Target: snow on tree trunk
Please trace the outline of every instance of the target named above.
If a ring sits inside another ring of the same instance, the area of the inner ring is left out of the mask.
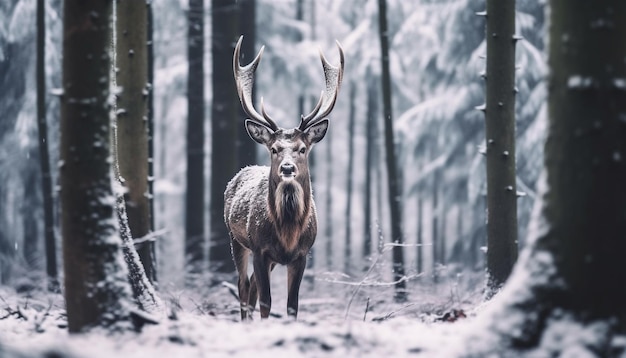
[[[126,207],[126,203],[122,194],[122,187],[117,195],[116,203],[117,217],[120,229],[120,234],[122,241],[122,248],[124,259],[128,269],[128,280],[131,286],[133,297],[138,308],[147,312],[155,312],[162,307],[162,303],[156,293],[154,288],[145,271],[141,260],[135,246],[128,221]]]
[[[95,326],[105,326],[130,322],[130,289],[127,279],[127,272],[123,260],[117,222],[115,215],[115,198],[112,191],[112,174],[110,162],[109,138],[110,122],[109,80],[110,59],[109,48],[110,22],[112,7],[112,1],[88,2],[69,0],[64,3],[63,84],[64,93],[61,99],[61,157],[60,174],[62,213],[62,225],[65,283],[68,326],[70,332],[80,332]]]
[[[469,338],[469,356],[513,349],[538,356],[620,356],[625,353],[624,338],[626,331],[626,262],[623,257],[626,247],[626,162],[624,158],[626,151],[626,66],[626,22],[622,20],[626,10],[626,3],[620,0],[577,2],[553,0],[551,4],[549,102],[549,131],[545,147],[544,172],[540,181],[541,199],[537,201],[529,234],[529,243],[507,284],[483,314],[482,322],[489,333]]]

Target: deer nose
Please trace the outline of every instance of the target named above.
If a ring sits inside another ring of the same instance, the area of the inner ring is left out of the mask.
[[[295,171],[295,165],[289,163],[285,163],[280,166],[280,170],[281,174],[286,175],[290,175],[294,173]]]

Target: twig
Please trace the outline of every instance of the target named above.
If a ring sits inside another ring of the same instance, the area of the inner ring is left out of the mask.
[[[146,242],[153,241],[160,236],[168,232],[168,230],[166,229],[162,229],[154,231],[148,233],[142,237],[137,238],[132,240],[134,245],[138,245],[142,244]]]
[[[390,247],[415,247],[428,246],[432,246],[432,243],[424,244],[415,244],[399,243],[396,242],[392,243],[386,243],[382,246],[385,248]]]
[[[52,307],[52,302],[50,299],[48,307],[42,316],[40,320],[39,321],[36,317],[35,320],[35,332],[40,333],[46,332],[45,331],[42,327],[42,326],[49,314]]]
[[[369,309],[370,301],[370,297],[368,297],[366,303],[365,311],[364,313],[363,320],[365,323],[366,319],[366,316]]]
[[[382,251],[384,251],[384,247],[383,249],[376,257],[375,259],[366,273],[363,279],[358,283],[356,283],[357,288],[353,291],[353,294],[352,294],[348,303],[344,317],[344,320],[347,320],[349,314],[350,308],[354,298],[360,289],[363,285],[366,279],[376,266],[379,260],[382,255]],[[354,284],[352,283],[347,283],[350,284]],[[333,281],[328,281],[331,282]]]
[[[224,287],[226,287],[234,298],[239,302],[239,296],[236,290],[237,288],[236,286],[228,282],[224,281],[222,283],[223,288]]]
[[[399,312],[417,304],[418,303],[408,303],[399,309],[394,311],[392,311],[385,315],[381,317],[377,317],[372,320],[378,322],[383,321],[388,319],[392,316]]]
[[[368,283],[364,280],[358,282],[337,280],[321,279],[319,280],[322,281],[332,283],[342,284],[350,286],[355,286],[362,287],[360,286],[373,287],[384,287],[393,286],[401,282],[407,281],[424,275],[424,272],[407,276],[406,275],[402,277],[395,281],[387,282],[372,282]]]

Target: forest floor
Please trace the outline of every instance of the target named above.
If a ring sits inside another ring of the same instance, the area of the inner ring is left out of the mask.
[[[141,332],[110,333],[99,330],[77,335],[68,335],[63,296],[36,289],[25,291],[11,287],[0,287],[0,338],[5,350],[3,357],[176,357],[203,357],[242,356],[267,357],[300,356],[375,357],[416,355],[430,357],[453,357],[462,355],[460,337],[470,330],[477,312],[483,308],[480,283],[474,287],[467,287],[468,280],[434,285],[419,278],[409,281],[409,296],[406,302],[398,303],[393,300],[393,286],[384,283],[353,281],[341,274],[324,273],[316,276],[315,280],[304,280],[300,295],[300,309],[297,322],[286,316],[286,275],[277,268],[272,276],[272,317],[262,322],[255,311],[255,320],[244,324],[240,323],[238,303],[234,294],[235,286],[226,282],[195,288],[176,288],[172,285],[162,285],[159,290],[164,308],[159,324],[144,326]]]

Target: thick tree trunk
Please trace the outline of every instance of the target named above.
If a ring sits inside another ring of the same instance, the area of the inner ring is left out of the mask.
[[[66,0],[64,7],[63,79],[64,92],[61,105],[61,162],[60,175],[62,210],[62,225],[66,299],[68,326],[70,332],[79,332],[94,326],[108,325],[130,321],[130,289],[127,279],[127,272],[122,260],[121,242],[114,211],[115,201],[112,189],[109,142],[110,119],[109,88],[110,63],[109,48],[109,29],[112,7],[112,1],[87,2],[74,0]]]
[[[395,244],[392,251],[393,271],[396,293],[395,297],[397,301],[402,301],[406,300],[406,286],[404,268],[403,242],[400,195],[401,186],[400,188],[397,169],[393,128],[391,81],[390,77],[389,62],[389,31],[387,23],[386,0],[379,0],[379,29],[381,50],[382,80],[382,86],[386,163],[388,183],[388,199],[390,208],[391,242]]]
[[[211,224],[209,260],[212,270],[225,273],[229,273],[235,270],[232,260],[229,235],[224,220],[224,191],[228,182],[238,171],[237,150],[238,131],[243,129],[243,118],[239,116],[241,105],[238,98],[232,71],[232,58],[235,45],[239,36],[239,15],[235,0],[212,0],[212,42],[211,47],[213,62],[212,80],[213,94],[213,101],[211,109],[212,138],[211,185],[210,217]]]
[[[142,240],[137,245],[137,251],[147,275],[152,281],[155,275],[154,241],[145,239],[151,232],[151,215],[148,185],[149,168],[148,145],[148,96],[149,92],[148,75],[147,31],[148,9],[145,3],[132,0],[122,0],[117,3],[117,17],[116,21],[117,35],[116,63],[117,85],[122,90],[117,96],[117,120],[116,124],[117,142],[117,161],[122,183],[127,190],[125,197],[128,221],[133,239]]]
[[[187,175],[186,179],[185,246],[185,253],[189,271],[193,273],[200,273],[204,264],[205,252],[205,234],[204,203],[205,199],[204,180],[204,118],[205,114],[204,97],[204,0],[189,0],[188,27],[188,75],[187,86],[188,108],[187,131]]]
[[[622,20],[626,10],[626,3],[620,0],[607,0],[591,2],[574,2],[563,0],[552,0],[551,4],[549,64],[550,70],[548,107],[549,127],[544,160],[545,170],[540,181],[540,199],[534,213],[527,246],[507,285],[493,301],[483,320],[487,326],[479,337],[493,343],[490,353],[474,336],[468,338],[471,356],[504,355],[500,352],[512,349],[530,356],[624,356],[623,336],[626,332],[626,261],[623,256],[626,251],[626,191],[623,186],[626,181],[626,126],[624,120],[626,109],[626,22]]]
[[[507,279],[517,258],[517,206],[515,156],[515,47],[516,43],[515,32],[515,0],[487,0],[487,20],[486,35],[487,39],[486,92],[486,138],[487,152],[486,157],[487,179],[487,254],[488,296],[500,288]]]

